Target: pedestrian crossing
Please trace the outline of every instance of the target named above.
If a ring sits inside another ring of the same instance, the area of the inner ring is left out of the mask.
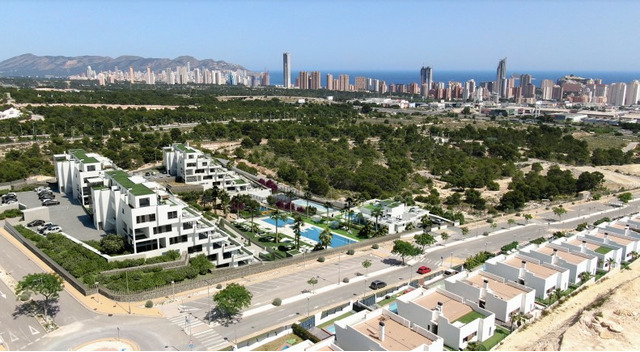
[[[167,319],[171,322],[171,323],[181,328],[185,333],[191,337],[191,342],[189,343],[195,346],[191,349],[200,350],[220,350],[230,344],[225,339],[207,324],[194,316],[189,314],[181,314]]]

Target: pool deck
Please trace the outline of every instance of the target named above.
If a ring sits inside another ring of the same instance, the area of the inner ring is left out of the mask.
[[[295,238],[295,234],[292,228],[293,225],[286,225],[280,226],[279,224],[278,229],[278,234],[284,234],[293,238]],[[275,232],[276,228],[275,226],[261,220],[270,219],[267,217],[262,217],[254,219],[254,223],[255,222],[272,232]],[[311,246],[312,247],[319,243],[302,235],[300,237],[301,244],[301,248],[303,243]],[[304,223],[301,228],[303,232],[308,229],[315,228],[321,231],[324,229],[307,223]],[[332,231],[335,236],[339,236],[351,241],[358,242],[350,238],[343,236]]]

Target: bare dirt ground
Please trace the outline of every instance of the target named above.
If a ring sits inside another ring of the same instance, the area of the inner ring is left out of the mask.
[[[597,351],[640,350],[640,326],[636,323],[640,315],[640,298],[637,294],[640,289],[640,260],[630,265],[631,270],[616,271],[609,274],[609,278],[592,285],[557,307],[548,315],[539,319],[525,328],[507,337],[504,342],[497,350],[508,351],[592,350]],[[595,301],[599,296],[608,298],[602,306],[588,310],[584,309]]]

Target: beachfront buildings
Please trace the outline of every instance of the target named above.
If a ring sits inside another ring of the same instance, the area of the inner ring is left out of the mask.
[[[569,269],[569,281],[572,283],[581,283],[580,274],[587,271],[591,276],[595,276],[597,268],[598,260],[597,256],[579,252],[571,251],[569,249],[553,243],[544,243],[540,245],[532,244],[521,249],[521,253],[532,258],[540,260],[541,262]]]
[[[360,207],[360,211],[364,219],[379,226],[383,226],[387,228],[389,234],[392,234],[404,231],[411,227],[416,228],[420,225],[422,218],[430,212],[417,206],[407,206],[403,202],[394,201],[390,199],[384,200],[373,199],[367,202]]]
[[[464,299],[460,296],[448,291],[437,288],[428,289],[420,288],[400,296],[397,300],[398,315],[443,338],[444,344],[454,349],[465,349],[469,342],[482,342],[492,336],[495,330],[495,314],[485,309],[480,308],[478,304]]]
[[[502,254],[487,260],[484,267],[486,271],[522,285],[530,287],[534,289],[538,298],[543,299],[547,299],[554,290],[559,289],[563,291],[567,289],[569,284],[569,270],[556,265],[542,263],[540,260],[523,255],[519,253],[516,253],[506,256]]]
[[[473,302],[479,306],[495,314],[495,318],[506,323],[510,323],[512,315],[518,313],[527,314],[534,309],[535,301],[535,290],[530,288],[505,279],[499,276],[481,270],[472,272],[464,271],[449,277],[444,280],[446,290],[450,292],[454,292],[459,295],[467,301]]]
[[[102,184],[102,178],[104,171],[113,168],[113,164],[111,160],[96,153],[88,153],[81,149],[72,149],[67,153],[54,155],[54,170],[56,178],[58,182],[60,192],[69,194],[72,199],[76,199],[84,206],[91,204],[90,191],[91,186],[97,184]]]
[[[413,322],[385,309],[378,309],[373,311],[365,310],[343,319],[335,322],[335,344],[345,351],[443,351],[444,347],[442,338]]]
[[[187,184],[200,185],[206,190],[216,187],[227,192],[231,195],[238,194],[248,194],[258,201],[266,201],[266,199],[271,193],[268,188],[257,185],[252,185],[250,181],[223,166],[218,160],[207,154],[199,150],[184,144],[177,143],[163,149],[163,163],[168,173]]]

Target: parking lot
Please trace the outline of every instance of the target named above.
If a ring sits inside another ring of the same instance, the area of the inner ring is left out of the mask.
[[[49,206],[50,220],[52,223],[61,226],[63,232],[82,241],[91,240],[99,240],[104,236],[105,232],[101,230],[96,230],[93,224],[92,219],[86,212],[78,200],[68,198],[66,194],[61,194],[57,188],[51,187],[56,200],[60,201],[60,205],[55,205]],[[17,193],[18,201],[23,204],[28,208],[40,207],[41,203],[36,192],[32,191],[30,192],[21,192]]]

